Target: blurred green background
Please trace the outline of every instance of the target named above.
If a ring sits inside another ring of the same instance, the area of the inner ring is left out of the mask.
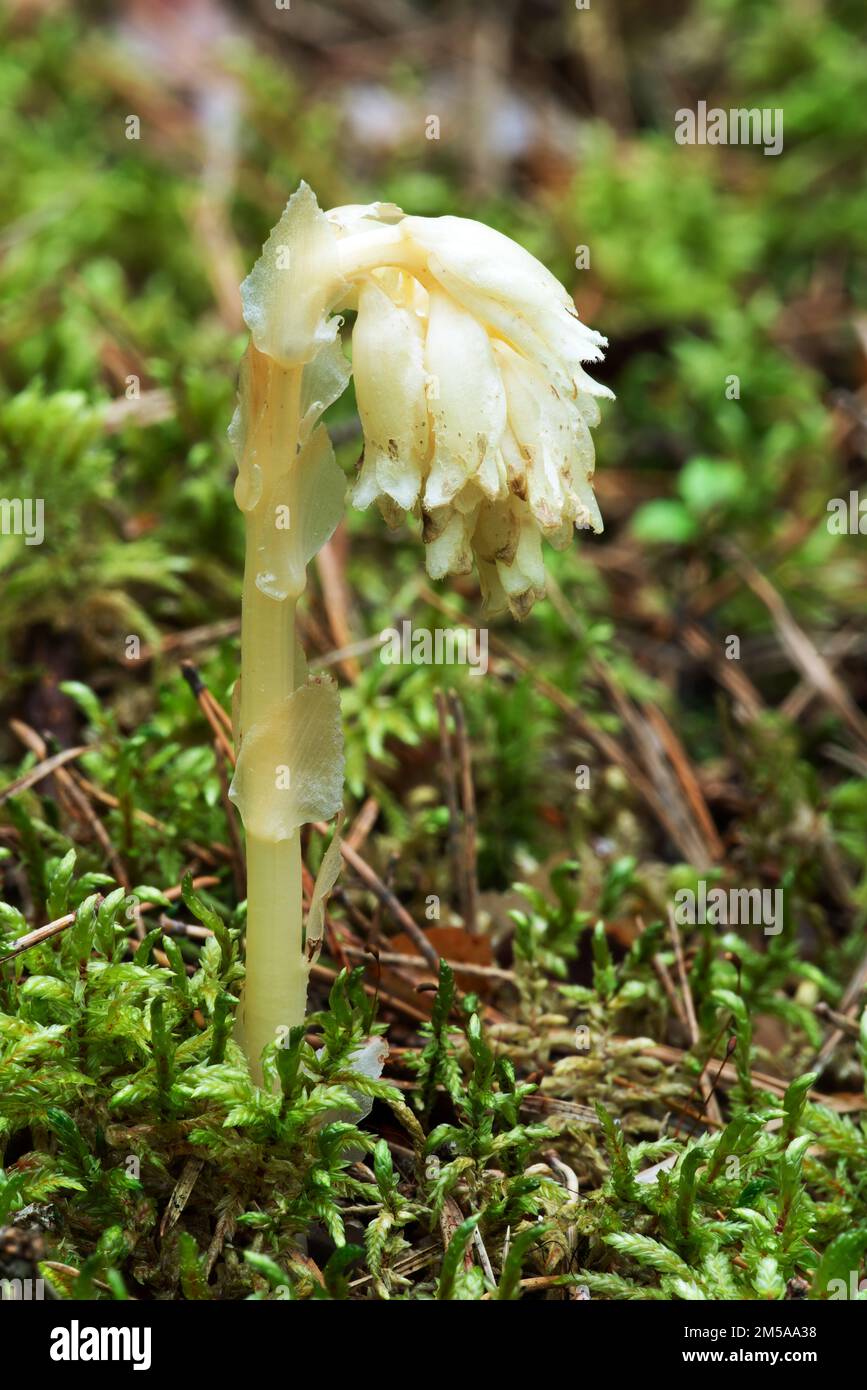
[[[8,781],[35,761],[7,719],[21,719],[53,748],[98,738],[82,768],[115,802],[100,809],[132,879],[169,884],[228,832],[211,737],[177,667],[191,656],[226,705],[236,669],[243,536],[226,433],[244,339],[236,288],[299,178],[313,185],[322,206],[384,198],[420,214],[458,213],[489,222],[523,243],[568,285],[585,320],[611,340],[599,377],[617,392],[597,433],[598,489],[607,532],[548,558],[555,590],[521,629],[495,625],[526,666],[501,656],[491,679],[473,680],[460,670],[382,666],[375,634],[407,615],[418,625],[447,621],[427,604],[419,537],[354,513],[332,548],[329,574],[312,570],[304,626],[312,659],[361,643],[341,665],[351,810],[372,793],[383,807],[371,856],[381,869],[399,848],[396,887],[412,897],[442,880],[445,844],[434,688],[455,683],[466,705],[479,796],[481,889],[495,896],[564,854],[634,855],[651,886],[659,866],[692,859],[690,772],[720,836],[718,858],[743,880],[795,885],[804,952],[856,957],[867,896],[867,749],[864,742],[867,538],[828,533],[827,501],[864,489],[867,76],[861,3],[696,0],[692,3],[412,3],[408,0],[232,5],[199,0],[82,5],[23,0],[5,6],[0,78],[4,208],[0,238],[0,472],[3,495],[45,498],[45,543],[0,536],[1,758]],[[708,105],[782,108],[785,149],[775,158],[752,146],[680,146],[674,139],[676,110]],[[28,794],[27,826],[0,808],[0,839],[13,851],[7,897],[27,844],[56,857],[71,837],[94,870],[106,859],[90,825],[65,822],[45,783]],[[360,447],[350,390],[330,413],[339,457],[350,474]],[[655,814],[625,768],[599,750],[607,733],[660,791],[669,816]],[[479,612],[474,578],[440,592],[470,622]],[[538,684],[541,676],[578,707],[579,721],[565,719]],[[576,765],[590,766],[592,795],[575,793]],[[678,742],[660,752],[656,710]],[[808,643],[794,658],[786,622]],[[730,635],[740,639],[738,662],[725,656]],[[133,820],[133,805],[161,826]],[[237,896],[224,866],[226,902]]]

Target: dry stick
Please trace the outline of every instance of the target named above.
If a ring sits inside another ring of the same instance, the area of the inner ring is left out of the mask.
[[[220,755],[223,750],[222,744],[215,740],[214,745],[215,759],[220,785],[221,802],[223,807],[232,848],[231,865],[233,880],[237,896],[242,901],[246,896],[246,869],[242,842],[237,820],[236,810],[229,796],[229,785],[224,762]]]
[[[527,675],[536,689],[567,717],[581,735],[593,744],[609,763],[620,768],[628,781],[642,796],[657,819],[687,859],[692,859],[695,852],[695,834],[684,836],[684,828],[673,820],[665,803],[634,761],[626,754],[614,738],[593,725],[574,702],[557,687],[536,672],[530,661],[493,634],[489,634],[489,647]],[[454,624],[463,622],[463,616],[444,603],[434,591],[422,584],[418,593],[428,604],[446,615]]]
[[[706,858],[713,860],[722,857],[723,849],[700,787],[683,748],[660,711],[647,706],[645,720],[650,709],[655,715],[655,737],[648,733],[646,725],[619,685],[609,665],[599,655],[591,654],[589,660],[591,670],[612,698],[641,755],[651,784],[658,789],[661,799],[671,806],[670,817],[679,827],[684,844],[691,844],[690,860],[701,862]],[[571,630],[581,641],[584,637],[584,630],[560,586],[549,576],[548,586],[552,603]],[[660,740],[676,775],[676,781],[656,744]],[[692,816],[682,804],[681,790],[686,794]],[[704,838],[696,832],[695,818],[704,833]]]
[[[475,1247],[479,1258],[479,1262],[487,1278],[491,1284],[496,1284],[496,1281],[489,1257],[478,1227],[473,1230],[473,1243]]]
[[[439,973],[439,955],[422,930],[395,896],[386,886],[375,872],[349,844],[342,840],[340,848],[342,856],[360,879],[373,893],[412,940],[421,954],[435,973]],[[327,835],[330,829],[323,823],[317,821],[313,826],[319,833]]]
[[[850,1018],[857,1014],[862,994],[867,986],[867,953],[865,953],[850,980],[840,1002],[840,1012]],[[838,1045],[845,1035],[841,1027],[836,1027],[826,1040],[808,1069],[820,1075],[827,1067]]]
[[[356,641],[345,647],[330,650],[319,656],[310,658],[308,665],[311,671],[343,664],[347,658],[362,656],[372,651],[380,649],[382,645],[381,636],[377,635]]]
[[[547,1275],[522,1278],[518,1281],[521,1288],[530,1291],[538,1290],[555,1287],[561,1287],[567,1290],[570,1286],[570,1279],[575,1276],[561,1275]],[[480,1301],[489,1301],[494,1297],[494,1293],[488,1291],[481,1295]]]
[[[770,581],[743,555],[735,547],[730,547],[735,563],[750,588],[767,608],[775,625],[780,641],[793,663],[812,687],[839,715],[862,746],[867,748],[867,719],[858,708],[848,691],[834,674],[832,669],[800,626],[796,623],[783,599]]]
[[[66,795],[73,811],[88,824],[102,849],[118,883],[128,890],[131,882],[124,864],[114,847],[107,831],[95,813],[86,796],[66,769],[59,767],[55,769],[58,786]],[[28,725],[16,719],[11,719],[10,727],[19,739],[41,759],[45,758],[47,747],[41,736]]]
[[[121,803],[118,798],[91,782],[76,769],[72,773],[78,785],[94,800],[115,809],[119,808]],[[133,817],[149,827],[158,831],[167,831],[169,827],[164,823],[143,810],[133,809]]]
[[[821,752],[832,761],[863,778],[867,778],[867,758],[861,757],[848,750],[833,744],[826,744],[821,746]]]
[[[368,796],[363,804],[344,839],[358,853],[371,832],[378,817],[380,808],[379,803],[373,796]]]
[[[204,695],[211,710],[223,726],[229,735],[234,739],[234,731],[231,717],[209,689],[205,687]]]
[[[708,662],[717,678],[730,692],[740,705],[748,721],[759,719],[765,708],[762,699],[746,675],[737,668],[737,664],[722,659],[705,634],[695,625],[687,624],[682,633],[683,644],[693,655]],[[819,841],[818,852],[825,870],[825,881],[832,896],[841,907],[850,908],[853,902],[854,888],[830,838],[826,836]],[[802,681],[779,707],[779,712],[789,719],[796,719],[816,693],[811,683]],[[861,775],[867,775],[867,761],[846,750],[838,750],[842,756],[838,759]],[[821,750],[825,755],[834,758],[831,750],[826,746]]]
[[[345,576],[342,552],[345,548],[345,522],[342,522],[335,533],[316,555],[316,565],[322,590],[323,600],[331,632],[337,648],[346,649],[351,646],[352,636],[348,618],[350,596]],[[341,657],[340,664],[343,673],[352,684],[360,677],[360,667],[357,658],[350,653]]]
[[[721,656],[707,635],[696,623],[686,623],[680,631],[680,638],[683,646],[692,656],[707,663],[720,683],[726,687],[749,720],[756,720],[765,709],[764,701],[747,675],[739,668],[738,664],[727,660]]]
[[[187,1159],[164,1210],[159,1229],[160,1238],[163,1239],[177,1222],[182,1214],[204,1165],[204,1159],[193,1156]]]
[[[221,791],[221,798],[232,848],[231,863],[234,885],[239,898],[246,897],[246,867],[235,809],[229,796],[229,788],[225,768],[220,756],[221,751],[232,767],[236,766],[236,757],[232,739],[232,725],[230,717],[212,694],[202,679],[196,667],[190,661],[182,661],[180,669],[213,733],[215,756]]]
[[[847,1112],[867,1108],[867,1101],[862,1094],[843,1098],[811,1089],[808,1093],[809,1100],[839,1112]],[[750,1076],[752,1083],[757,1090],[768,1091],[782,1098],[789,1083],[784,1079],[751,1069]],[[652,1044],[646,1050],[645,1055],[674,1065],[683,1066],[687,1054],[684,1050],[668,1044]],[[723,1059],[724,1063],[720,1075],[726,1086],[736,1084],[739,1078],[735,1067]],[[712,1056],[707,1059],[706,1068],[719,1063],[720,1059]],[[627,1043],[629,1039],[614,1035],[615,1043]]]
[[[689,862],[700,865],[713,861],[715,856],[711,847],[701,835],[681,796],[679,787],[660,746],[659,737],[637,711],[603,664],[591,659],[591,665],[609,693],[619,714],[640,752],[645,769],[662,805],[666,808],[668,822],[676,828],[679,842],[686,851]]]
[[[779,714],[793,722],[797,721],[815,697],[816,691],[812,683],[802,679],[789,693],[778,707]],[[824,657],[830,668],[834,662],[843,658],[852,648],[857,646],[861,639],[858,633],[851,631],[836,634],[829,643]]]
[[[203,646],[213,645],[226,638],[236,636],[240,630],[240,618],[231,618],[165,636],[156,647],[146,646],[142,648],[140,659],[151,660],[157,655],[176,655],[180,652]],[[122,658],[120,663],[127,665],[126,659]]]
[[[408,1016],[416,1022],[429,1023],[431,1014],[423,1012],[410,1003],[383,991],[381,988],[363,982],[362,987],[369,996],[377,998],[389,1007]],[[312,977],[331,983],[337,978],[337,972],[320,963],[313,963],[309,971]]]
[[[720,1082],[725,1064],[737,1048],[737,1037],[730,1036],[727,1046],[724,1059],[716,1073],[709,1083],[709,1093],[702,1101],[701,1109],[693,1116],[693,1122],[686,1136],[687,1140],[691,1138],[698,1124],[703,1122],[707,1125],[717,1125],[723,1127],[722,1117],[716,1104],[716,1089]],[[707,1064],[700,1073],[693,1090],[687,1098],[687,1103],[697,1089],[701,1091],[708,1068]],[[711,1100],[715,1105],[720,1120],[714,1119],[710,1116]],[[712,1050],[715,1051],[716,1041]]]
[[[69,761],[93,750],[94,745],[65,749],[43,760],[0,791],[0,804],[19,793],[28,789],[53,773]]]
[[[701,826],[705,840],[715,860],[722,859],[724,852],[724,847],[720,839],[700,785],[682,743],[660,709],[646,702],[643,707],[647,718],[657,732],[694,813]]]
[[[57,935],[72,925],[75,919],[75,913],[68,913],[52,922],[34,930],[13,942],[10,951],[0,958],[0,965],[4,964],[25,951]]]
[[[675,952],[675,956],[692,1047],[696,1047],[701,1039],[692,994],[687,973],[680,935],[672,909],[670,905],[668,913],[670,930]],[[723,1124],[720,1108],[712,1086],[707,1085],[706,1076],[708,1065],[706,1061],[699,1075],[702,1099],[706,1104],[708,1116],[718,1124]]]
[[[504,968],[463,962],[443,958],[445,964],[449,965],[454,972],[486,979],[514,982],[516,977],[514,972]],[[427,963],[418,956],[408,955],[404,953],[385,951],[377,951],[377,959],[384,965],[394,965],[416,970],[428,969]],[[369,953],[367,949],[360,946],[345,945],[344,949],[347,955],[363,957]]]
[[[461,872],[460,833],[455,767],[448,724],[448,710],[446,697],[442,689],[437,688],[435,695],[439,727],[440,750],[443,770],[444,788],[449,819],[448,824],[448,846],[453,882],[460,886],[462,899],[465,887]]]
[[[689,604],[690,612],[696,619],[734,595],[739,589],[742,579],[735,570],[729,567],[724,573],[693,595]],[[773,541],[758,558],[764,569],[777,565],[803,541],[807,538],[822,518],[800,517],[791,524],[782,536]]]
[[[219,1217],[215,1229],[213,1238],[208,1249],[205,1262],[204,1275],[206,1281],[209,1279],[217,1260],[222,1252],[226,1239],[233,1235],[237,1221],[230,1211],[224,1210]]]
[[[814,1008],[814,1013],[833,1025],[843,1034],[849,1038],[856,1039],[860,1037],[860,1026],[854,1019],[833,1009],[825,1001],[820,1001]]]
[[[404,1275],[418,1271],[441,1257],[441,1242],[433,1237],[426,1237],[412,1249],[395,1259],[391,1266],[392,1272]],[[350,1281],[349,1288],[360,1287],[373,1281],[375,1276],[368,1273]],[[389,1148],[396,1149],[397,1145],[390,1143]]]
[[[234,747],[220,718],[215,714],[209,693],[197,669],[191,662],[183,661],[180,665],[181,672],[190,688],[221,749],[234,768],[236,761]]]
[[[652,963],[669,1001],[679,1021],[688,1033],[689,1027],[683,1003],[672,979],[669,970],[660,954],[655,953],[652,958]],[[636,919],[639,932],[642,936],[647,929],[642,917],[639,914]]]
[[[8,952],[0,958],[0,965],[4,964],[26,951],[59,934],[70,927],[75,920],[75,913],[69,913],[30,932],[13,942]],[[219,883],[219,878],[212,876],[201,876],[192,880],[193,889],[213,886]],[[172,902],[182,896],[182,887],[178,885],[165,891],[164,896]],[[138,911],[142,913],[152,910],[155,904],[144,902],[139,905]],[[98,901],[102,902],[102,895],[97,895]]]
[[[470,936],[478,936],[477,831],[477,819],[470,750],[463,710],[456,692],[452,690],[448,693],[449,704],[453,719],[460,766],[463,813],[463,849],[462,880],[465,884],[465,927]]]
[[[171,394],[167,389],[144,389],[139,396],[129,399],[122,397],[108,402],[102,411],[102,426],[107,434],[114,434],[131,421],[142,427],[147,427],[173,418],[175,414],[175,404]]]

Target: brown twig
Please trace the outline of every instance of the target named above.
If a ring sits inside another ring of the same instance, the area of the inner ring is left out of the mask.
[[[316,556],[316,566],[322,590],[322,597],[335,647],[344,649],[345,654],[340,658],[340,666],[347,680],[353,683],[359,679],[360,668],[356,655],[345,653],[353,641],[349,620],[350,594],[345,575],[346,545],[346,532],[345,523],[341,523],[337,530]]]
[[[455,691],[451,690],[448,694],[449,707],[452,715],[460,769],[463,818],[461,880],[464,887],[464,922],[469,936],[478,935],[477,832],[477,819],[470,748],[462,705]]]
[[[689,1032],[689,1025],[683,1003],[668,969],[661,955],[654,953],[652,963],[669,1001],[679,1021],[686,1031]],[[647,929],[642,917],[638,916],[636,920],[639,932],[643,935]]]
[[[214,745],[215,759],[220,786],[221,802],[225,813],[227,828],[231,844],[231,866],[235,890],[240,901],[246,898],[247,891],[246,874],[246,865],[241,835],[238,824],[236,809],[229,795],[229,785],[225,762],[221,756],[222,746],[216,739]]]
[[[374,797],[369,796],[363,804],[344,839],[355,851],[359,852],[372,830],[378,817],[380,808],[379,803]]]
[[[867,985],[867,953],[864,954],[852,976],[841,999],[839,1012],[848,1018],[853,1018],[858,1011],[861,999]],[[834,1053],[845,1035],[845,1031],[838,1025],[825,1041],[808,1069],[814,1071],[819,1075],[826,1069]]]
[[[828,663],[792,616],[783,598],[766,576],[759,572],[749,559],[734,547],[729,547],[735,563],[749,587],[765,606],[770,614],[782,645],[791,660],[808,683],[843,720],[863,748],[867,748],[867,720]]]
[[[748,720],[753,721],[761,715],[765,707],[762,698],[749,678],[742,670],[737,662],[728,660],[720,654],[707,635],[696,623],[688,622],[680,629],[680,639],[685,649],[694,657],[705,662],[711,669],[716,678],[729,692]]]
[[[378,998],[380,1002],[392,1009],[403,1014],[417,1022],[429,1022],[430,1014],[419,1010],[416,1006],[389,993],[384,992],[379,986],[370,985],[365,982],[362,987],[369,996]],[[321,963],[314,963],[311,967],[311,975],[316,978],[328,983],[333,983],[337,976],[337,972]]]
[[[459,812],[458,807],[456,773],[449,728],[447,699],[442,689],[438,688],[435,692],[439,729],[440,750],[442,765],[444,789],[449,818],[448,825],[448,847],[452,873],[452,882],[457,885],[463,885],[461,866]]]
[[[13,942],[7,953],[0,958],[0,965],[4,964],[26,951],[61,933],[69,928],[75,920],[75,913],[69,913],[30,932]],[[192,880],[193,889],[213,886],[220,880],[213,876],[202,876]],[[172,902],[182,896],[181,884],[165,891],[164,896]],[[145,902],[139,904],[138,911],[143,913],[152,909],[154,904]],[[103,897],[98,894],[100,903]]]
[[[217,715],[212,698],[196,667],[190,661],[181,661],[180,669],[213,733],[219,747],[234,768],[236,762],[235,751],[222,719]]]
[[[93,749],[93,745],[85,745],[63,750],[49,757],[45,757],[35,766],[0,791],[0,804],[35,785],[43,779],[51,775],[68,762]],[[19,721],[11,721],[13,726]]]
[[[673,910],[669,905],[668,919],[672,939],[691,1044],[694,1049],[701,1039],[680,936]],[[699,1084],[702,1098],[706,1106],[708,1115],[716,1124],[722,1124],[721,1112],[712,1085],[707,1084],[707,1074],[709,1062],[706,1062],[699,1075]]]
[[[455,973],[486,979],[514,982],[516,977],[514,972],[505,968],[444,959],[445,964],[449,965]],[[378,951],[377,956],[382,965],[394,965],[416,970],[431,968],[420,957],[397,952]],[[367,954],[367,949],[359,946],[344,946],[347,955],[362,957]]]
[[[614,738],[591,723],[577,704],[556,686],[538,674],[531,661],[494,634],[489,632],[488,647],[528,676],[535,689],[563,713],[583,738],[592,743],[609,763],[620,768],[628,782],[644,799],[656,818],[687,859],[701,861],[707,851],[700,841],[698,851],[696,845],[697,837],[691,821],[685,817],[679,821],[673,818],[667,805],[637,764]],[[463,622],[463,617],[444,603],[434,591],[422,584],[418,594],[432,607],[448,616],[453,623]]]
[[[67,770],[58,765],[55,770],[58,788],[62,790],[73,813],[86,822],[102,849],[118,883],[128,890],[131,881],[122,859],[115,849],[110,837],[102,823],[96,815],[85,794]],[[46,760],[47,746],[39,734],[28,725],[18,719],[11,719],[10,726],[18,738],[39,758]]]
[[[686,796],[688,803],[701,827],[702,833],[715,861],[723,857],[724,849],[697,777],[682,744],[660,709],[653,704],[645,703],[643,707],[647,718],[659,736]]]
[[[439,974],[439,955],[422,930],[392,892],[366,862],[346,841],[341,841],[341,855],[367,888],[371,890],[397,923],[410,937],[433,971]],[[316,822],[315,829],[322,834],[329,834],[329,828],[322,823]]]

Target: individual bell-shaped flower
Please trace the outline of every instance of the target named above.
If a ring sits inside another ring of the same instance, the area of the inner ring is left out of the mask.
[[[430,426],[426,407],[424,353],[424,323],[412,300],[414,281],[407,287],[401,274],[387,271],[379,278],[368,277],[358,289],[358,316],[353,336],[353,363],[358,409],[365,440],[363,463],[353,493],[354,505],[363,508],[380,495],[389,499],[397,508],[407,512],[416,506],[428,467],[430,448]]]
[[[427,272],[459,303],[492,332],[542,368],[550,381],[569,397],[579,390],[602,396],[612,396],[611,390],[592,381],[583,370],[582,363],[601,360],[605,339],[582,323],[570,295],[552,273],[525,249],[501,233],[477,221],[447,215],[439,218],[406,217],[400,226],[426,253]]]

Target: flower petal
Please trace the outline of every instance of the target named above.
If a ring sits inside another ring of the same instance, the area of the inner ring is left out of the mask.
[[[425,364],[428,374],[428,405],[433,430],[434,452],[424,498],[426,508],[435,508],[449,503],[468,480],[483,471],[489,486],[496,485],[497,473],[496,453],[506,422],[506,396],[486,329],[448,296],[435,291],[430,297],[428,325],[425,346]]]
[[[383,492],[405,511],[411,509],[417,500],[430,444],[429,426],[425,398],[422,327],[417,313],[395,303],[373,278],[363,282],[359,294],[359,311],[353,337],[353,363],[357,401],[365,438],[365,460],[353,497],[355,505],[365,506],[379,492]]]
[[[447,216],[436,218],[406,217],[400,227],[428,251],[428,270],[452,296],[481,321],[490,325],[524,353],[544,366],[547,374],[567,391],[579,388],[593,395],[612,396],[609,389],[590,380],[580,364],[600,360],[606,339],[582,323],[570,295],[551,272],[519,244],[491,228],[472,220]]]

